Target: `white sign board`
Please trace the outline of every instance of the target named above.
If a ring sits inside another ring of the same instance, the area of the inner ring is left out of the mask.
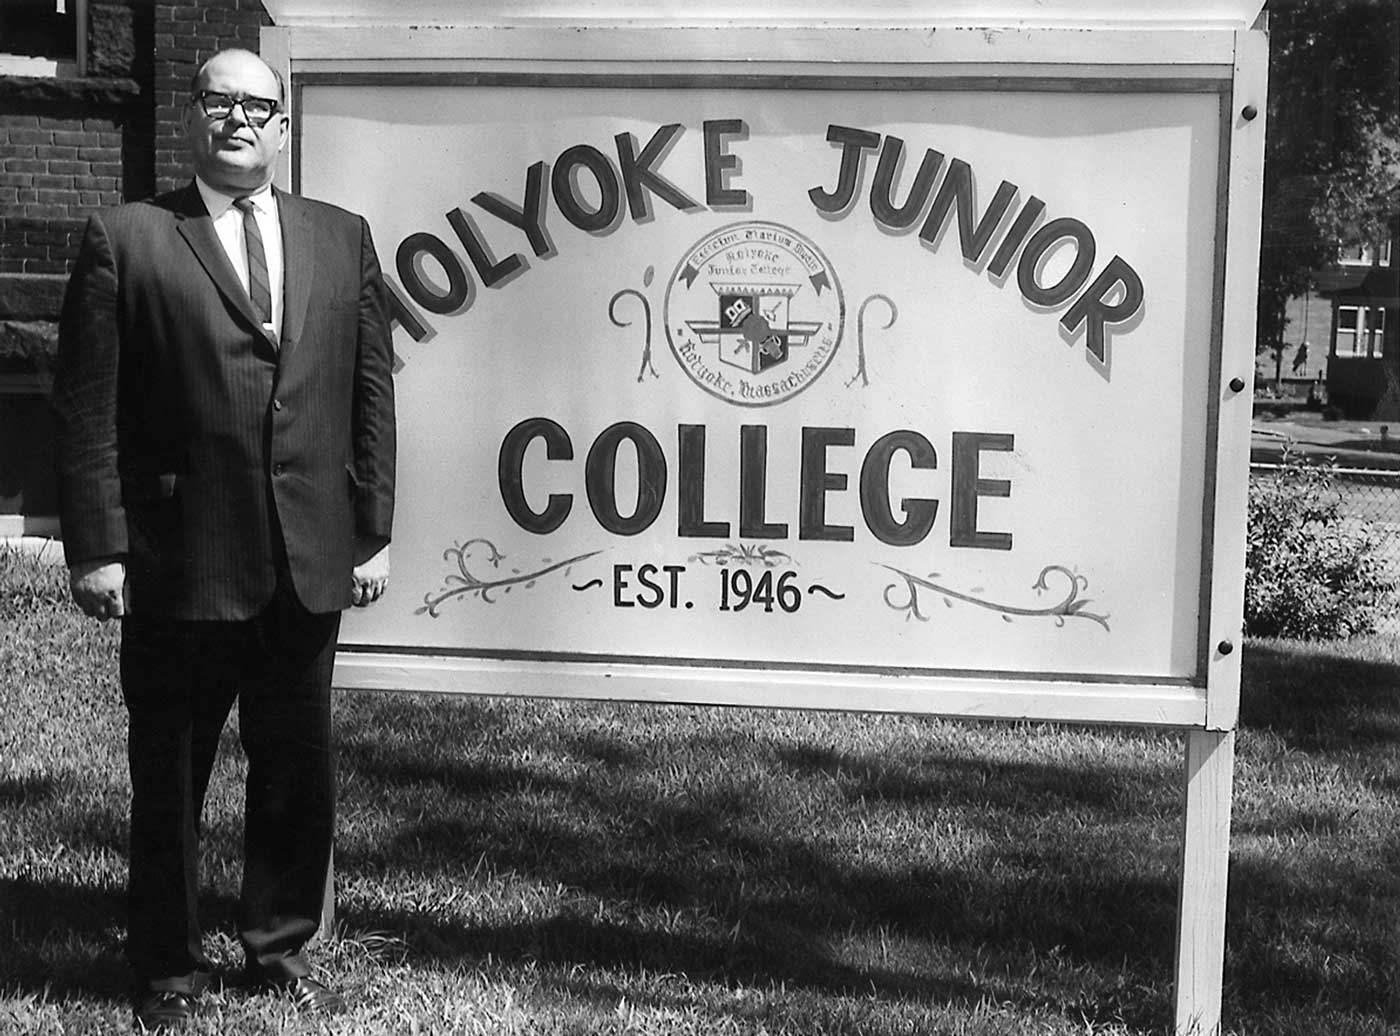
[[[396,299],[400,452],[392,589],[382,603],[345,621],[341,674],[353,684],[1204,725],[1220,636],[1210,614],[1220,575],[1216,524],[1222,492],[1235,513],[1244,488],[1220,477],[1221,443],[1244,426],[1223,422],[1223,252],[1233,63],[1212,55],[1209,74],[1169,64],[1032,75],[1023,59],[1062,50],[1056,32],[1015,33],[1012,70],[991,43],[955,66],[827,65],[796,59],[721,71],[697,52],[650,64],[608,55],[653,47],[661,31],[613,30],[599,60],[570,66],[548,57],[335,59],[293,66],[296,189],[366,215]],[[491,49],[492,33],[470,30],[457,43]]]

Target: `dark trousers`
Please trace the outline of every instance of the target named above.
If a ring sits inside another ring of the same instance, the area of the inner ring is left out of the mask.
[[[245,809],[244,866],[237,925],[249,964],[275,980],[309,972],[300,950],[319,925],[333,838],[334,790],[331,747],[330,687],[340,613],[312,614],[303,608],[285,577],[261,614],[242,622],[181,622],[144,618],[138,613],[123,620],[120,667],[123,693],[129,716],[129,755],[132,790],[128,908],[128,958],[140,987],[197,992],[208,971],[197,912],[200,816],[221,732],[235,698],[239,703],[240,738],[248,763]]]

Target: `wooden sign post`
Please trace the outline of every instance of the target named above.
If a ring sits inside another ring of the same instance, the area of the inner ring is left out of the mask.
[[[1218,1032],[1233,745],[1237,714],[1266,62],[1256,0],[1086,5],[1067,1],[911,5],[838,1],[710,5],[702,18],[663,4],[272,0],[262,52],[289,82],[295,136],[282,184],[367,215],[394,299],[401,462],[392,590],[376,608],[346,617],[336,677],[343,687],[876,711],[1176,728],[1188,731],[1177,989],[1178,1031]]]

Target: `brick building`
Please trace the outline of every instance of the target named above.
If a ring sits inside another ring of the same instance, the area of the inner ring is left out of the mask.
[[[57,509],[52,464],[52,433],[46,404],[62,295],[88,213],[99,208],[145,197],[186,183],[190,175],[179,121],[192,74],[208,56],[230,45],[257,50],[260,27],[271,23],[260,0],[188,0],[176,4],[148,0],[4,0],[0,7],[0,535],[54,532]]]
[[[1256,357],[1256,384],[1281,391],[1282,399],[1298,403],[1306,399],[1318,406],[1329,405],[1342,417],[1361,420],[1400,421],[1400,266],[1396,265],[1395,243],[1400,240],[1400,221],[1392,218],[1389,236],[1375,245],[1353,245],[1339,249],[1335,264],[1313,271],[1314,286],[1288,303],[1282,351],[1262,350]]]
[[[1397,345],[1397,334],[1400,330],[1400,267],[1396,263],[1394,244],[1400,237],[1400,220],[1393,220],[1388,239],[1374,246],[1361,246],[1341,251],[1337,265],[1316,275],[1320,294],[1330,302],[1330,325],[1323,336],[1328,359],[1327,385],[1330,402],[1348,417],[1381,421],[1400,421],[1400,349]]]

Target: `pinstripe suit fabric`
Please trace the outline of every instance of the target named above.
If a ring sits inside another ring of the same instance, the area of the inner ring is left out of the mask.
[[[285,305],[280,349],[270,342],[218,239],[197,191],[189,188],[91,217],[63,307],[53,400],[58,426],[61,525],[68,562],[125,555],[134,612],[174,619],[243,620],[268,602],[275,586],[276,529],[280,525],[295,593],[312,613],[349,606],[356,538],[387,543],[393,522],[394,414],[385,294],[368,229],[361,218],[324,203],[278,193],[285,250]]]

